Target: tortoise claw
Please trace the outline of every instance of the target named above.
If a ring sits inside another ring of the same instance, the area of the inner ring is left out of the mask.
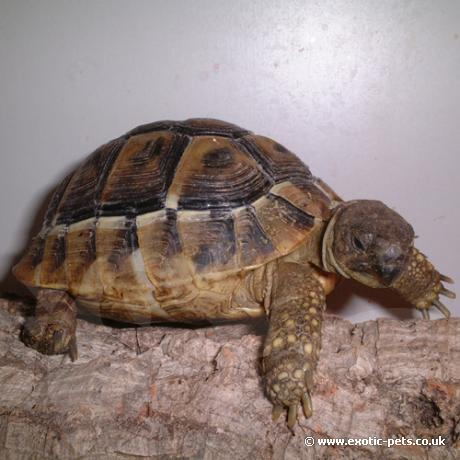
[[[433,302],[434,306],[447,318],[451,317],[450,316],[450,312],[448,308],[441,302],[437,299],[436,298]]]
[[[76,337],[74,336],[71,340],[69,344],[69,348],[68,350],[69,356],[72,362],[76,361],[78,358],[78,350],[77,346]]]
[[[442,287],[440,291],[440,295],[441,294],[451,299],[455,299],[456,298],[456,294],[453,292],[443,287]]]
[[[445,275],[440,274],[440,279],[445,282],[449,284],[454,284],[454,283],[453,279]]]
[[[425,309],[421,309],[421,312],[424,320],[428,320],[430,319],[430,315],[428,309],[424,308]]]
[[[305,417],[307,418],[311,417],[312,413],[313,413],[312,409],[312,405],[311,398],[309,392],[305,392],[302,396],[302,406]]]
[[[287,423],[288,428],[292,430],[297,420],[298,413],[299,403],[295,402],[297,403],[292,404],[287,407],[288,410]],[[301,400],[303,412],[306,418],[311,417],[313,412],[312,408],[312,404],[310,395],[307,390],[302,396]],[[285,410],[284,406],[278,405],[274,405],[272,411],[272,417],[273,421],[277,421],[281,415]]]
[[[272,411],[272,419],[273,421],[277,421],[284,410],[282,406],[278,405],[274,405]]]
[[[287,424],[288,428],[292,430],[297,420],[298,407],[298,403],[293,403],[295,404],[290,405],[288,411],[288,419]]]

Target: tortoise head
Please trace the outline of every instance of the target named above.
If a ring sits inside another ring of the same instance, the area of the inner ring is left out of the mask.
[[[351,278],[371,287],[389,287],[394,283],[405,269],[413,243],[414,232],[410,224],[405,221],[400,215],[379,201],[365,200],[355,200],[343,204],[337,207],[331,220],[328,224],[323,240],[322,257],[326,270],[336,272],[347,278]]]

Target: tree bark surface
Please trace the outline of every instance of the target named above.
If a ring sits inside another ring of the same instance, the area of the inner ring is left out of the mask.
[[[292,433],[287,429],[285,420],[271,421],[271,405],[264,395],[260,369],[264,324],[225,324],[195,329],[157,326],[141,327],[113,327],[79,318],[77,336],[80,357],[75,363],[65,356],[45,356],[25,347],[18,337],[28,306],[19,301],[0,299],[0,459],[177,459],[373,459],[460,459],[460,319],[428,321],[420,320],[399,321],[384,319],[354,324],[334,316],[327,316],[323,328],[323,347],[315,377],[314,414],[308,421],[302,417]],[[319,439],[366,439],[369,444],[377,439],[440,438],[444,439],[446,446],[319,446]],[[304,442],[306,437],[314,438],[316,445],[307,447]]]

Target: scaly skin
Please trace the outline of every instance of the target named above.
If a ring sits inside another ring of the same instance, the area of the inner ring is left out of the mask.
[[[35,349],[44,354],[55,354],[68,353],[73,362],[78,356],[76,340],[77,308],[74,300],[66,293],[62,291],[47,289],[40,289],[37,296],[36,315],[27,319],[22,331],[22,340],[26,345]]]
[[[425,319],[429,319],[429,308],[434,306],[443,313],[446,317],[450,317],[450,312],[439,300],[439,295],[444,295],[450,298],[455,298],[455,294],[444,287],[441,281],[448,282],[453,282],[448,277],[439,274],[427,258],[420,252],[416,248],[412,248],[409,257],[406,268],[398,279],[390,286],[399,293],[404,298],[421,311]]]
[[[296,423],[299,405],[302,405],[305,416],[309,418],[312,414],[311,392],[313,385],[313,375],[318,359],[321,346],[321,328],[323,315],[325,308],[325,293],[319,281],[313,276],[311,268],[293,262],[285,262],[279,264],[272,292],[272,299],[269,309],[269,328],[265,343],[263,355],[263,364],[265,375],[265,385],[267,393],[274,406],[272,418],[276,419],[288,407],[288,425],[291,429]]]
[[[371,200],[355,200],[344,203],[336,208],[334,216],[329,222],[323,238],[322,249],[323,266],[326,270],[335,272],[374,288],[391,288],[422,312],[424,318],[429,320],[429,309],[433,306],[448,318],[451,312],[440,301],[438,296],[443,295],[450,298],[455,298],[455,294],[444,287],[442,282],[453,283],[451,279],[439,273],[422,253],[413,247],[414,231],[411,225],[400,215],[379,201]]]

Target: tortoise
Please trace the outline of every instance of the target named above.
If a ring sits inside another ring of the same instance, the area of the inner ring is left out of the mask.
[[[58,186],[49,204],[41,230],[14,269],[15,277],[38,293],[35,316],[27,319],[22,330],[22,341],[44,354],[68,353],[73,361],[77,358],[76,327],[77,306],[99,317],[139,324],[170,321],[183,322],[231,320],[268,316],[268,329],[262,356],[266,395],[272,401],[274,421],[286,410],[289,428],[295,426],[300,406],[306,418],[312,415],[313,376],[321,346],[321,327],[327,296],[342,278],[351,278],[367,286],[393,289],[429,318],[429,308],[435,306],[448,318],[449,312],[438,296],[456,297],[441,284],[452,280],[438,272],[423,254],[415,248],[413,228],[398,213],[376,200],[342,200],[325,182],[314,176],[298,157],[273,140],[219,120],[196,118],[180,122],[163,121],[142,125],[101,146]]]

